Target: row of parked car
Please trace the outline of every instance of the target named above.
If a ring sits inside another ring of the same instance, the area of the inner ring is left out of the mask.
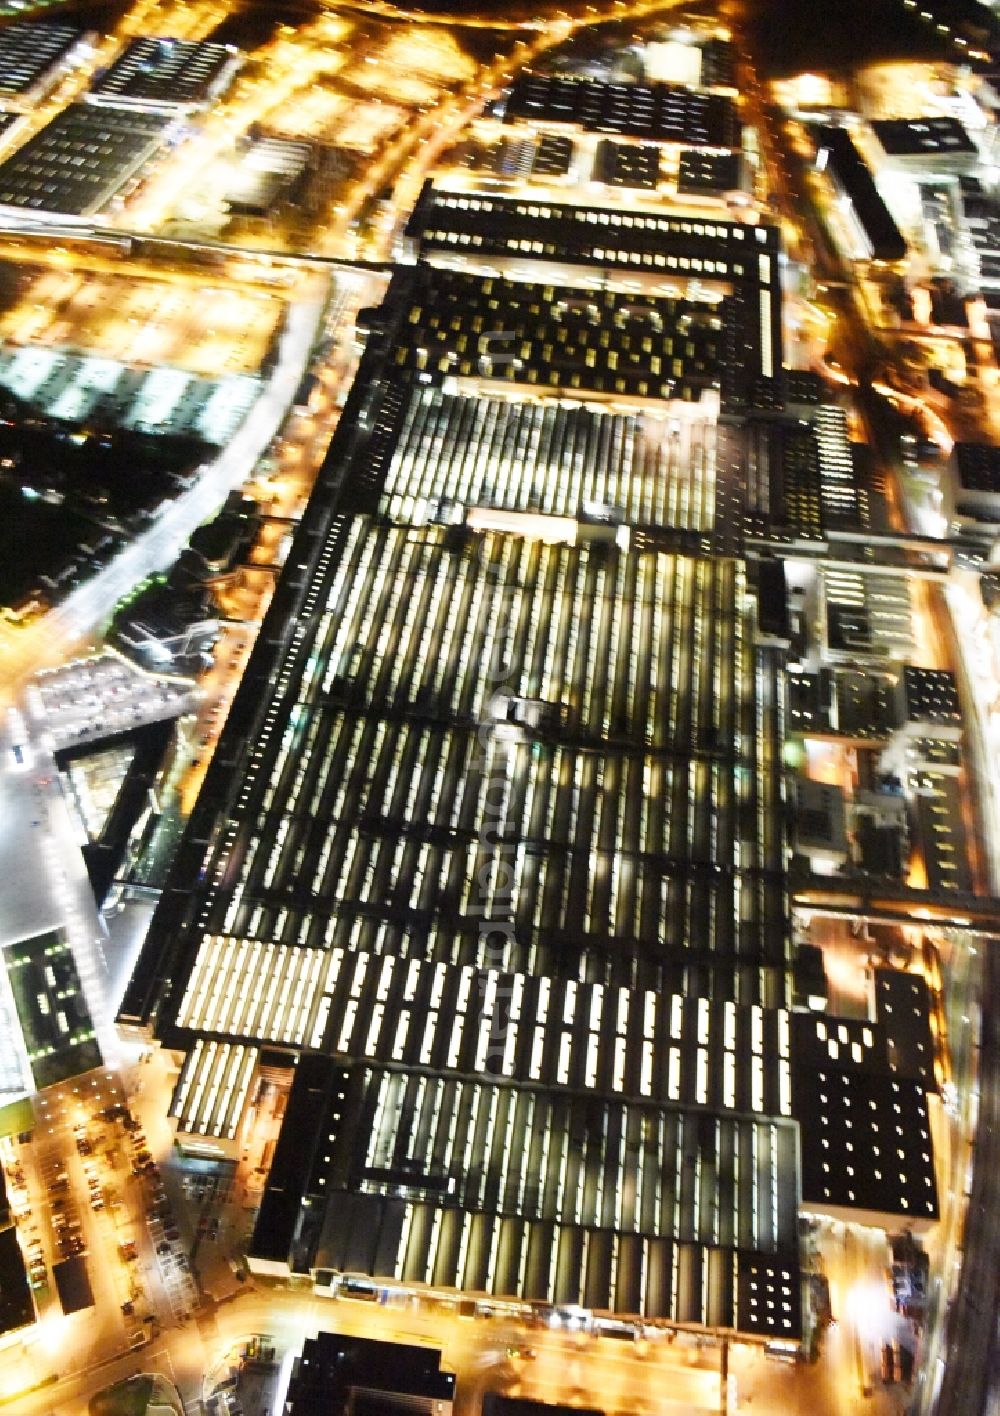
[[[42,1166],[41,1177],[46,1188],[48,1205],[57,1248],[61,1258],[69,1258],[83,1253],[86,1247],[83,1237],[82,1226],[70,1188],[69,1179],[61,1158],[47,1160]]]

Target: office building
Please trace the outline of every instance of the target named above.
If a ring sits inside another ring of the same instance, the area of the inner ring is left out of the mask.
[[[416,1416],[451,1416],[455,1376],[440,1369],[440,1351],[430,1347],[353,1337],[322,1331],[306,1340],[294,1364],[283,1409],[283,1416]]]
[[[843,128],[823,127],[819,129],[816,169],[825,172],[844,202],[853,220],[858,255],[863,259],[892,264],[902,262],[907,254],[907,245],[875,184],[871,171],[856,147],[849,133]]]
[[[992,539],[1000,533],[1000,447],[961,440],[955,443],[952,454],[941,478],[943,501],[942,509],[952,531]]]
[[[917,118],[876,120],[871,125],[887,166],[918,173],[946,173],[971,170],[980,162],[978,149],[961,122],[956,117],[936,115]]]

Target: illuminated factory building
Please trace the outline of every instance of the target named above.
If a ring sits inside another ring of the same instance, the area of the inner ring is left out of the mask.
[[[935,1086],[923,981],[879,972],[867,1022],[794,1009],[784,773],[784,668],[791,639],[780,547],[815,542],[853,506],[844,431],[799,378],[782,379],[777,233],[738,222],[632,218],[604,209],[465,198],[427,188],[406,231],[414,266],[399,268],[381,308],[364,313],[365,356],[121,1011],[121,1021],[154,1036],[179,1059],[172,1111],[180,1144],[197,1155],[234,1155],[257,1075],[293,1077],[251,1249],[250,1266],[267,1274],[310,1273],[321,1290],[348,1279],[464,1290],[787,1338],[800,1334],[799,1209],[921,1227],[938,1214],[925,1094]],[[814,1135],[804,1157],[798,1121],[806,1115]]]

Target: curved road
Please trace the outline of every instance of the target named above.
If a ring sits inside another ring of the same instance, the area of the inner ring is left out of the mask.
[[[274,372],[241,426],[217,457],[200,468],[191,489],[163,507],[149,530],[125,547],[111,561],[33,625],[23,628],[0,625],[0,669],[7,691],[42,666],[63,660],[68,652],[103,623],[119,600],[150,574],[169,568],[194,530],[221,506],[230,490],[244,482],[285,418],[307,363],[327,297],[326,280],[320,293],[290,305],[286,327],[280,337],[278,358]]]

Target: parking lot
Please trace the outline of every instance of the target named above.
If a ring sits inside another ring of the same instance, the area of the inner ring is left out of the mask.
[[[27,277],[18,300],[0,314],[0,341],[58,348],[70,347],[129,364],[167,365],[213,379],[223,374],[256,374],[281,320],[283,301],[273,294],[236,287],[214,288],[204,281],[163,281],[38,266],[21,272]]]
[[[35,714],[40,724],[51,736],[56,749],[68,748],[131,730],[146,723],[179,716],[190,709],[195,699],[194,685],[188,680],[161,678],[142,671],[120,655],[106,651],[88,658],[74,660],[60,668],[43,672],[37,676],[31,695]]]

